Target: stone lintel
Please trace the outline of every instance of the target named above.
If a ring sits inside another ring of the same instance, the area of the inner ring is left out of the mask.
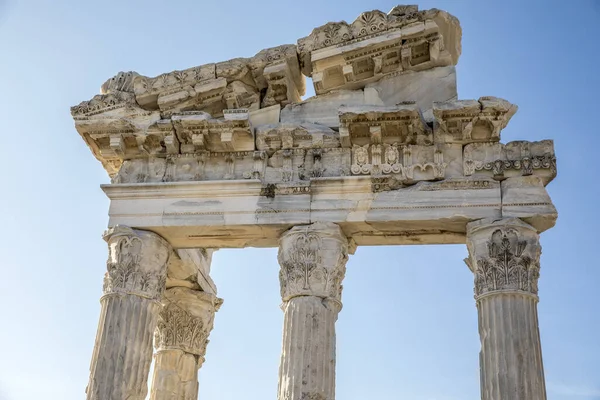
[[[542,185],[535,186],[538,194],[527,191],[516,203],[503,204],[500,183],[490,179],[455,179],[438,182],[422,182],[409,187],[400,188],[392,182],[364,176],[334,178],[316,178],[300,185],[296,183],[266,187],[258,180],[165,183],[153,184],[124,184],[102,185],[103,190],[111,200],[109,225],[126,224],[153,231],[167,238],[176,248],[207,247],[215,248],[264,247],[275,247],[280,234],[294,225],[310,224],[315,221],[327,221],[339,224],[348,238],[354,239],[357,245],[423,244],[465,243],[466,223],[484,218],[501,218],[504,205],[509,213],[517,213],[541,231],[553,226],[553,218],[548,209],[553,207]],[[507,199],[518,195],[518,185],[506,182]],[[546,208],[539,206],[542,202],[547,203]]]

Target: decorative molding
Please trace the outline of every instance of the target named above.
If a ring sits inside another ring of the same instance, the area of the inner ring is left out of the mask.
[[[452,190],[463,190],[486,189],[499,189],[498,183],[494,181],[484,180],[447,180],[434,183],[422,185],[419,189],[422,191],[429,191]]]
[[[497,180],[502,180],[510,177],[535,175],[541,177],[546,185],[557,175],[557,166],[552,139],[533,142],[523,141],[515,141],[504,144],[500,143],[471,143],[464,147],[463,162],[464,176],[481,175],[487,175]]]
[[[415,178],[415,171],[425,172],[430,169],[431,174],[424,179],[416,179],[417,180],[429,180],[444,179],[447,164],[443,162],[443,152],[431,146],[428,153],[431,162],[418,163],[412,164],[413,154],[417,149],[421,150],[427,146],[410,146],[412,145],[401,146],[402,157],[397,143],[392,144],[372,144],[358,145],[354,144],[352,148],[352,163],[350,170],[353,175],[384,175],[393,174],[400,181],[407,183],[413,182]]]
[[[310,35],[298,40],[298,50],[301,68],[304,74],[312,77],[316,93],[321,94],[337,89],[356,86],[390,73],[428,69],[436,66],[455,65],[460,54],[460,42],[461,32],[458,19],[437,9],[420,11],[409,5],[406,12],[397,7],[388,14],[378,10],[363,12],[350,24],[343,22],[330,22],[314,29]]]
[[[500,133],[507,125],[519,107],[503,99],[486,95],[476,100],[454,100],[443,102],[433,102],[433,114],[435,119],[434,128],[434,134],[438,142],[466,144],[476,142],[496,142],[500,140]]]
[[[516,171],[520,171],[522,176],[533,175],[534,170],[546,169],[555,175],[557,172],[556,157],[552,154],[546,154],[542,156],[528,157],[518,160],[496,160],[491,162],[475,161],[468,159],[464,160],[465,170],[465,175],[469,176],[478,171],[492,171],[494,178],[503,178],[506,171],[512,170]]]
[[[91,100],[82,102],[79,105],[71,107],[71,113],[73,117],[88,117],[131,105],[136,106],[135,100],[133,94],[125,92],[116,91],[105,94],[101,94],[94,96]]]

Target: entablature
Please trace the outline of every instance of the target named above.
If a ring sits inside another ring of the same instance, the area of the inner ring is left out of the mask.
[[[518,109],[517,106],[501,98],[488,96],[473,100],[461,100],[433,103],[434,129],[439,142],[468,144],[474,142],[496,142],[500,140],[500,133],[506,126]]]
[[[436,10],[418,11],[417,6],[397,6],[387,14],[377,10],[362,13],[351,25],[345,22],[332,22],[314,29],[310,36],[298,40],[298,48],[300,60],[304,74],[312,77],[316,93],[320,94],[339,89],[358,89],[389,74],[396,74],[408,71],[419,71],[441,66],[456,65],[461,51],[461,28],[457,19],[444,11]]]
[[[344,147],[350,147],[350,145],[381,144],[407,144],[429,145],[433,144],[433,131],[426,123],[419,108],[413,103],[394,106],[364,106],[340,107],[339,111],[340,127],[340,136]]]
[[[295,225],[324,221],[338,223],[350,239],[361,245],[421,243],[463,243],[467,223],[480,218],[517,217],[542,231],[554,225],[557,213],[544,187],[557,175],[553,141],[500,143],[501,135],[518,107],[504,99],[488,96],[473,100],[457,100],[455,65],[461,53],[461,29],[457,19],[441,10],[418,11],[416,6],[396,6],[387,14],[376,10],[363,13],[352,23],[332,22],[318,28],[296,45],[284,45],[259,51],[254,57],[211,63],[150,78],[134,72],[121,72],[101,85],[101,93],[71,109],[77,130],[110,175],[112,183],[102,187],[111,200],[110,225],[121,224],[157,232],[179,248],[273,246],[282,232]],[[312,76],[317,96],[300,103],[305,90],[305,76]]]

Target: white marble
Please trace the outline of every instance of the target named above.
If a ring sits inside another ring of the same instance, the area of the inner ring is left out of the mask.
[[[213,328],[215,312],[219,309],[223,301],[210,293],[178,287],[166,290],[163,298],[156,331],[154,343],[156,349],[154,371],[150,400],[193,399],[198,399],[198,371],[204,363],[209,334]]]
[[[346,89],[362,89],[367,84],[374,82],[389,74],[400,74],[412,71],[420,71],[442,66],[456,65],[461,51],[460,42],[462,34],[458,20],[443,11],[433,10],[403,12],[396,8],[387,14],[377,10],[364,12],[351,24],[344,22],[332,22],[317,28],[307,37],[298,40],[299,56],[303,64],[303,72],[312,78],[316,93],[320,95],[333,90]]]
[[[392,106],[404,102],[413,101],[422,110],[425,121],[433,121],[433,105],[437,102],[444,102],[457,99],[457,85],[456,70],[454,66],[438,67],[422,71],[408,71],[402,74],[385,76],[381,80],[367,85],[364,90],[366,104],[378,104]]]
[[[341,307],[342,282],[348,257],[348,240],[336,224],[318,222],[310,225],[296,226],[281,236],[278,258],[281,268],[279,276],[283,303],[284,321],[282,352],[279,373],[278,400],[301,400],[310,399],[331,400],[335,399],[335,322]]]
[[[158,316],[162,294],[165,288],[167,264],[172,249],[166,241],[154,233],[117,226],[104,235],[109,247],[109,254],[101,304],[101,314],[90,369],[90,378],[86,391],[88,400],[124,399],[145,400],[148,390],[147,385],[148,375],[152,358],[152,339]]]
[[[475,287],[475,297],[479,316],[481,385],[481,400],[511,399],[518,400],[546,400],[546,394],[537,310],[541,247],[536,229],[516,218],[476,221],[468,225],[467,242],[469,257],[466,261],[474,275]]]
[[[209,273],[213,248],[279,247],[284,327],[278,398],[282,400],[335,400],[335,322],[341,307],[341,287],[347,254],[359,246],[422,244],[467,244],[475,283],[481,340],[482,399],[487,400],[546,400],[536,310],[539,261],[538,234],[554,226],[558,215],[546,188],[557,174],[553,140],[501,142],[501,134],[519,108],[507,100],[491,96],[458,100],[456,66],[461,53],[462,30],[456,17],[437,9],[419,11],[416,5],[398,5],[388,12],[366,11],[351,22],[331,22],[316,28],[296,43],[261,50],[252,57],[216,62],[149,77],[130,71],[119,73],[102,84],[100,94],[71,108],[76,129],[112,180],[101,188],[109,198],[110,256],[97,340],[93,356],[88,400],[144,399],[151,351],[151,334],[158,319],[156,364],[152,400],[195,399],[198,395],[197,372],[202,363],[217,304],[217,288]],[[306,77],[311,77],[316,95],[303,101]],[[194,345],[187,339],[198,333]]]

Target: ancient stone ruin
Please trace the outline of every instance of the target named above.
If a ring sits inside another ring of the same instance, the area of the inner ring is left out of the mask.
[[[87,391],[87,400],[145,399],[154,345],[156,359],[150,399],[195,399],[198,395],[197,373],[203,362],[214,315],[222,303],[209,273],[212,252],[218,248],[279,247],[280,281],[285,316],[278,400],[333,400],[335,396],[335,323],[339,310],[346,262],[357,246],[418,244],[466,244],[470,256],[465,260],[473,275],[481,341],[481,393],[484,400],[546,400],[537,312],[540,249],[539,234],[553,226],[558,215],[544,187],[557,175],[553,141],[501,143],[501,134],[518,108],[506,100],[486,95],[475,100],[457,100],[455,67],[461,52],[461,28],[456,17],[438,9],[419,11],[416,6],[396,6],[387,14],[378,10],[363,12],[353,23],[333,22],[317,28],[296,43],[263,50],[252,57],[213,63],[151,77],[122,71],[102,85],[100,94],[72,108],[75,127],[112,179],[101,187],[110,199],[109,228],[105,235],[109,250],[101,314]],[[312,79],[316,96],[303,101],[307,76]]]

